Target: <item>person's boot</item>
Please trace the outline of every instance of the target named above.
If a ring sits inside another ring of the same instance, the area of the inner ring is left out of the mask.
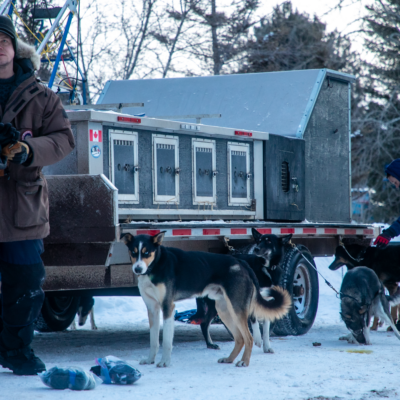
[[[46,370],[45,364],[37,357],[35,356],[34,351],[28,346],[21,349],[5,351],[0,351],[0,365],[11,370],[14,374],[19,375],[35,375]]]

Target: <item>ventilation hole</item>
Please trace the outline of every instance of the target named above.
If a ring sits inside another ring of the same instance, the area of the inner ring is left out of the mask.
[[[284,162],[286,161],[282,162],[281,171],[281,183],[283,192],[288,192],[289,190],[289,179],[290,181],[289,172],[289,166],[288,162]]]

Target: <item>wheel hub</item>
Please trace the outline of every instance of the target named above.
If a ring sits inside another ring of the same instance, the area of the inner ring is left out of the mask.
[[[293,298],[293,303],[296,313],[299,318],[303,318],[307,312],[309,305],[311,297],[310,288],[311,290],[310,278],[307,267],[303,263],[299,263],[296,268],[294,275],[293,288],[292,294]]]

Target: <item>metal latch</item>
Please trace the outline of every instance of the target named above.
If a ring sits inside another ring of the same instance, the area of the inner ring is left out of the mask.
[[[297,192],[299,192],[299,187],[297,177],[293,177],[292,180],[293,181],[292,184],[292,188]]]

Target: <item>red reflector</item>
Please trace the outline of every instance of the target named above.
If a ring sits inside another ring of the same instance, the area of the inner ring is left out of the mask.
[[[160,230],[137,230],[137,235],[146,234],[152,236],[153,236],[160,233]]]
[[[251,132],[239,131],[235,131],[235,135],[240,136],[245,136],[252,137],[252,133]]]
[[[345,234],[350,234],[348,235],[356,234],[356,229],[345,229]]]
[[[231,233],[232,235],[243,234],[247,234],[247,229],[233,228],[231,229]]]
[[[374,234],[374,230],[372,229],[364,229],[364,234],[367,235]]]
[[[124,122],[137,123],[141,123],[141,119],[139,118],[134,118],[118,116],[117,119],[120,122]]]
[[[172,232],[173,236],[190,236],[191,234],[191,229],[174,229]]]
[[[324,230],[325,234],[337,234],[337,229],[331,228],[325,228]]]
[[[219,235],[220,233],[220,229],[203,229],[203,235]]]
[[[270,234],[272,233],[272,229],[265,228],[261,228],[256,230],[261,234]]]
[[[281,228],[281,234],[293,234],[295,233],[295,229],[293,228]]]
[[[303,233],[306,234],[316,234],[317,232],[316,228],[303,228]]]

